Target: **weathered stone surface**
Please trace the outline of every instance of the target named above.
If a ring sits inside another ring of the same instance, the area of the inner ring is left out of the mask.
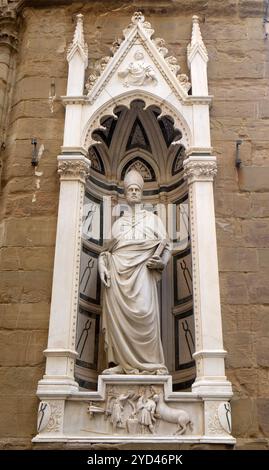
[[[265,437],[269,437],[269,399],[258,399],[257,401],[258,415],[259,423],[262,432]]]
[[[259,248],[258,253],[259,265],[261,269],[266,268],[264,269],[268,269],[269,265],[269,248],[264,248],[260,249]]]
[[[259,312],[257,312],[255,317],[256,323],[255,325],[257,333],[257,341],[256,348],[257,360],[257,364],[262,367],[269,367],[269,306],[262,306]],[[267,288],[264,288],[262,294],[264,297]],[[264,301],[266,304],[262,297],[261,301]],[[268,280],[268,275],[267,278]]]
[[[34,218],[9,218],[4,224],[2,244],[4,246],[37,246],[55,246],[56,221],[54,217],[36,217]]]
[[[250,216],[263,218],[264,217],[269,217],[269,206],[268,202],[269,198],[269,194],[268,192],[266,193],[252,193],[250,198],[251,202]]]
[[[224,248],[220,248],[218,252],[219,254],[219,267],[220,271],[242,271],[246,272],[256,271],[260,268],[258,266],[258,261],[257,250],[253,248],[239,248],[241,247],[231,248],[226,247]]]
[[[234,115],[234,116],[238,115],[242,117],[246,117],[246,118],[250,117],[254,118],[256,115],[256,105],[255,101],[247,101],[249,102],[241,101],[228,101],[214,101],[212,108],[211,115],[213,118],[217,116],[218,117],[225,117],[230,115]]]
[[[253,439],[246,439],[238,438],[235,446],[235,450],[242,450],[240,451],[247,450],[251,451],[260,450],[269,450],[269,440],[265,438]]]
[[[0,251],[0,264],[3,271],[14,271],[18,270],[29,271],[48,271],[52,272],[53,264],[54,251],[54,247],[31,247],[27,248],[17,247],[11,247],[7,248],[2,248]]]
[[[248,398],[249,396],[253,397],[257,396],[258,369],[248,368],[243,369],[242,367],[237,369],[229,369],[228,376],[229,380],[233,383],[233,391],[237,399],[240,398]]]
[[[242,232],[245,239],[246,246],[253,247],[269,247],[269,219],[255,219],[253,220],[244,220],[240,223],[242,223]]]
[[[269,398],[269,389],[268,385],[269,381],[269,369],[267,368],[260,368],[259,371],[258,375],[257,390],[257,396],[263,398]]]
[[[48,329],[49,316],[50,308],[50,303],[40,302],[39,301],[38,306],[34,303],[5,304],[1,304],[0,309],[0,328],[13,329],[46,330]]]
[[[52,273],[44,271],[6,271],[4,276],[0,281],[0,302],[3,303],[19,303],[17,302],[28,303],[45,302],[49,300],[51,295]]]
[[[237,331],[230,334],[224,338],[224,348],[229,352],[226,359],[227,367],[239,368],[243,367],[250,368],[256,365],[256,360],[253,342],[253,335],[250,333]]]
[[[246,437],[251,436],[252,438],[258,436],[257,406],[256,400],[248,398],[243,399],[233,399],[231,405],[232,403],[232,414],[233,418],[232,429],[233,435],[237,437]],[[244,419],[241,417],[244,416]]]
[[[269,166],[269,146],[268,142],[264,141],[265,142],[256,142],[253,146],[253,152],[252,157],[253,165],[258,166]]]
[[[45,349],[47,342],[47,331],[34,331],[36,330],[29,331],[23,330],[11,331],[3,330],[0,331],[1,361],[2,366],[29,366],[38,365],[42,363],[44,359],[42,351]]]
[[[25,396],[21,395],[23,396],[11,397],[7,396],[3,398],[5,406],[1,413],[0,431],[0,435],[4,436],[7,438],[16,436],[18,438],[28,437],[28,439],[31,439],[36,430],[36,416],[33,410],[37,410],[38,406],[38,402],[37,397],[33,396]]]
[[[238,173],[239,179],[240,190],[245,191],[268,191],[269,171],[269,167],[256,167],[252,166],[252,167],[241,166]]]
[[[224,199],[220,191],[215,191],[215,207],[216,217],[228,217],[249,218],[251,207],[252,202],[250,196],[244,193],[243,194],[237,193],[226,193]],[[252,214],[256,213],[254,207]]]
[[[244,246],[244,240],[242,234],[242,229],[241,224],[242,222],[235,219],[226,217],[227,218],[217,218],[216,221],[217,241],[219,246],[226,246],[231,247]]]
[[[259,302],[262,304],[268,304],[269,302],[269,291],[268,276],[268,272],[264,273],[260,273],[260,274],[258,278],[257,275],[253,274],[249,274],[247,275],[249,286],[249,299],[250,303],[252,303],[256,304]]]
[[[19,217],[38,216],[47,215],[45,216],[53,215],[57,215],[58,206],[58,202],[57,198],[52,198],[50,193],[41,189],[35,188],[31,194],[17,195],[12,197],[10,196],[6,206],[6,216]]]
[[[221,298],[223,303],[234,304],[248,304],[249,302],[248,279],[247,275],[243,273],[235,273],[231,272],[229,273],[220,273],[221,287]]]
[[[5,366],[0,368],[0,393],[1,397],[5,396],[16,397],[20,398],[22,395],[27,396],[33,396],[35,392],[36,383],[41,379],[44,373],[44,360],[43,364],[34,366],[14,367],[10,366],[6,367]]]

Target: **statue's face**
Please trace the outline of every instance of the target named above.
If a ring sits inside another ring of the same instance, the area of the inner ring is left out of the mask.
[[[132,205],[140,203],[142,198],[142,192],[140,188],[140,187],[135,184],[133,184],[129,186],[126,192],[126,199],[128,203],[128,204]]]

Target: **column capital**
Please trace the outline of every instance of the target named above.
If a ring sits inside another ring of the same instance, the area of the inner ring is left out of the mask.
[[[0,44],[7,46],[16,51],[18,42],[18,29],[19,25],[18,24],[17,9],[18,3],[17,1],[9,2],[6,0],[1,3],[0,1]]]
[[[217,168],[216,157],[212,156],[203,156],[199,157],[199,156],[192,157],[188,157],[183,163],[184,169],[184,176],[188,181],[189,185],[190,184],[196,181],[213,181],[213,180],[217,173]]]
[[[58,172],[60,176],[61,181],[74,180],[72,181],[78,180],[85,184],[85,179],[89,176],[90,172],[90,166],[91,164],[89,160],[83,156],[76,155],[72,155],[64,156],[66,155],[61,155],[57,157],[58,163]]]

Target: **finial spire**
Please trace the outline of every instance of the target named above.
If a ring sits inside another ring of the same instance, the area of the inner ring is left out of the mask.
[[[205,62],[209,61],[208,60],[208,56],[206,48],[203,41],[200,29],[199,22],[199,17],[195,15],[192,18],[192,33],[191,42],[188,46],[188,60],[189,64],[191,63],[196,53],[199,53]]]
[[[85,41],[84,37],[83,20],[83,16],[82,14],[78,14],[77,16],[76,14],[77,20],[77,22],[74,34],[73,40],[68,49],[67,60],[70,61],[76,51],[79,51],[82,56],[82,57],[86,62],[88,59],[88,47]]]

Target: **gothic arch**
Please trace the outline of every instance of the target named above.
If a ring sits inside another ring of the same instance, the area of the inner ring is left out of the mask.
[[[145,110],[150,106],[158,106],[161,110],[161,115],[166,115],[171,116],[174,120],[174,127],[179,129],[182,133],[181,143],[188,149],[192,146],[192,136],[191,129],[185,118],[183,116],[172,104],[163,101],[163,97],[144,91],[139,90],[139,92],[132,90],[109,99],[101,105],[87,121],[84,126],[82,133],[81,143],[82,147],[86,148],[93,144],[94,140],[91,133],[101,125],[100,122],[105,116],[114,116],[117,120],[117,117],[114,112],[115,108],[120,106],[124,106],[130,109],[131,103],[135,100],[140,100],[145,102]]]

